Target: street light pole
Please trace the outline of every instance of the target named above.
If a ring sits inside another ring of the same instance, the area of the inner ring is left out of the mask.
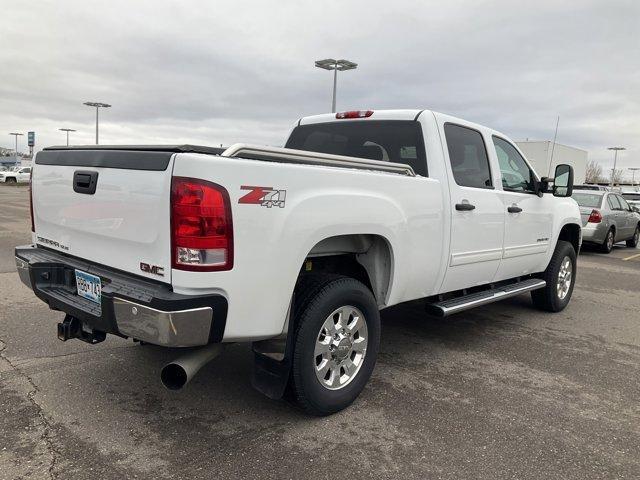
[[[18,160],[18,136],[23,136],[23,133],[19,133],[13,132],[15,133],[9,133],[9,135],[13,135],[15,138],[15,152],[16,164]]]
[[[97,102],[84,102],[84,106],[85,105],[97,108],[96,109],[96,145],[98,145],[99,141],[99,108],[109,108],[112,106],[110,105],[105,103]]]
[[[337,80],[337,70],[343,71],[347,70],[356,69],[358,65],[355,63],[348,60],[342,59],[338,60],[332,59],[325,59],[321,60],[315,61],[315,66],[327,70],[333,70],[334,72],[333,86],[332,101],[332,113],[336,113],[336,102]]]
[[[66,132],[66,145],[69,146],[69,132],[75,132],[77,131],[73,129],[63,128],[59,128],[60,131],[62,131]],[[96,142],[97,144],[97,141]]]
[[[632,171],[632,186],[635,186],[635,171],[636,171],[640,170],[640,167],[629,167],[628,169]]]
[[[612,170],[610,185],[612,188],[614,185],[614,176],[616,171],[617,161],[617,157],[618,151],[626,150],[626,148],[624,147],[609,147],[608,150],[612,150],[615,152],[614,157],[614,166]]]

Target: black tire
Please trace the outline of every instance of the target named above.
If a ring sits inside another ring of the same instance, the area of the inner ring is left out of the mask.
[[[570,300],[575,283],[576,275],[576,253],[572,244],[566,241],[558,241],[558,242],[550,262],[547,268],[541,277],[547,283],[544,288],[532,291],[531,295],[534,306],[539,309],[551,312],[557,312],[561,311],[566,307]],[[571,263],[571,272],[570,285],[564,297],[561,299],[558,289],[558,279],[563,261],[568,257]]]
[[[15,177],[7,177],[5,181],[6,183],[10,183],[14,184],[18,182],[17,181]]]
[[[615,242],[615,232],[613,228],[611,228],[607,233],[603,242],[600,246],[600,251],[603,253],[609,254],[613,250],[613,246]]]
[[[291,386],[293,394],[298,404],[310,414],[321,416],[332,414],[349,406],[359,395],[368,381],[374,368],[379,348],[380,336],[380,321],[379,312],[374,296],[364,284],[352,278],[334,275],[308,275],[296,287],[295,313],[296,329],[294,343]],[[359,368],[348,383],[336,390],[332,390],[324,386],[316,375],[315,367],[316,358],[314,350],[322,328],[326,321],[335,310],[347,305],[357,308],[363,315],[367,330],[367,340],[366,351]]]
[[[640,225],[638,225],[635,230],[634,235],[632,238],[627,240],[626,242],[626,246],[632,248],[636,248],[638,245],[640,238]]]

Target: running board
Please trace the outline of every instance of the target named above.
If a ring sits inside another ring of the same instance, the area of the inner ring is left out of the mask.
[[[546,286],[546,281],[534,278],[499,287],[490,290],[474,293],[451,299],[427,305],[427,312],[435,316],[444,317],[469,309],[501,300],[534,290],[542,288]]]

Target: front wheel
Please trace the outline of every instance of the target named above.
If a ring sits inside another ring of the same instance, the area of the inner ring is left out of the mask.
[[[570,242],[563,241],[559,241],[549,264],[542,277],[547,282],[545,287],[531,292],[533,302],[536,307],[543,310],[553,312],[558,312],[564,309],[568,304],[570,300],[574,286],[576,277],[576,253],[573,246]]]
[[[327,415],[344,409],[356,399],[368,381],[375,365],[380,339],[380,319],[376,302],[370,290],[363,283],[351,278],[335,276],[323,282],[311,282],[316,291],[311,292],[301,292],[296,296],[304,298],[304,302],[296,311],[297,331],[294,345],[292,385],[298,404],[313,415]]]
[[[637,248],[640,238],[640,225],[637,225],[634,234],[632,238],[626,241],[626,243],[627,247],[633,248]]]

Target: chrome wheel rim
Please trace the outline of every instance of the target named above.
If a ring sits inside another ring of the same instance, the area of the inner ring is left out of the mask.
[[[316,376],[321,385],[330,390],[337,390],[345,387],[356,377],[363,364],[366,354],[368,339],[368,330],[364,315],[358,308],[346,305],[335,310],[325,319],[317,337],[314,352],[313,365]]]
[[[612,249],[614,241],[613,232],[610,231],[607,237],[607,247],[609,250]]]
[[[562,261],[558,276],[557,285],[557,294],[559,299],[564,299],[567,295],[571,286],[572,281],[572,277],[573,267],[571,260],[568,256],[565,256]]]

